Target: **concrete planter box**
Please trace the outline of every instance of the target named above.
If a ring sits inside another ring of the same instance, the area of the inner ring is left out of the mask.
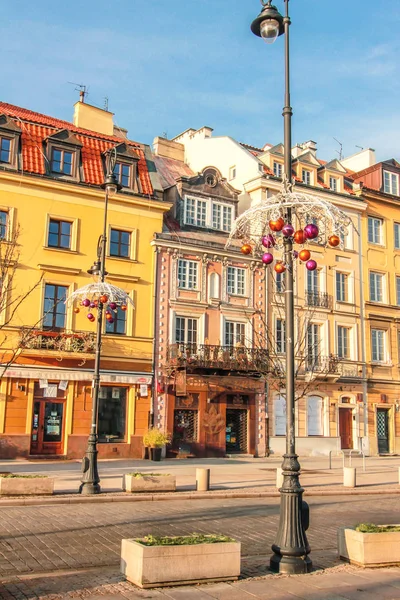
[[[131,539],[123,539],[122,543],[121,560],[121,571],[130,582],[142,588],[147,588],[174,585],[182,585],[194,583],[237,580],[240,574],[240,542],[207,543],[194,545],[164,546],[145,546]]]
[[[0,496],[43,495],[51,495],[54,491],[54,479],[49,477],[0,477]]]
[[[146,492],[167,492],[176,491],[176,476],[167,474],[168,475],[161,475],[143,474],[143,476],[137,477],[127,474],[125,474],[123,480],[123,489],[126,491],[135,493]]]
[[[373,567],[396,565],[400,564],[400,532],[366,533],[359,532],[352,528],[341,527],[338,531],[338,546],[340,558],[358,566]]]

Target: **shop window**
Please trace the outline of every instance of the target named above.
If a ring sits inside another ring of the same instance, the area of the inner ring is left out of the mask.
[[[122,387],[101,386],[99,393],[99,407],[98,430],[99,442],[125,442],[126,418],[126,407],[127,389]]]

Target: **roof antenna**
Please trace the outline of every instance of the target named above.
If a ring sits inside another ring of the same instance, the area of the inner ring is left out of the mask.
[[[334,137],[332,138],[338,143],[340,147],[340,151],[336,151],[339,155],[339,160],[341,161],[343,158],[343,144],[338,140]]]
[[[360,145],[355,145],[355,147],[360,149],[361,151],[364,150],[364,147],[358,146]]]
[[[104,97],[104,110],[108,112],[109,108],[109,99],[106,95],[106,97]]]
[[[74,83],[75,82],[68,82],[69,84],[77,86],[75,88],[76,91],[79,91],[80,99],[79,101],[83,103],[85,102],[85,96],[89,95],[88,94],[88,90],[86,85]]]

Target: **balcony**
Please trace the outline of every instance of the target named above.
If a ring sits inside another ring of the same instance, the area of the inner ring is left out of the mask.
[[[328,309],[332,307],[332,298],[328,293],[321,292],[306,291],[305,298],[307,307],[326,308]]]
[[[243,347],[243,346],[234,347],[214,345],[208,345],[177,343],[169,346],[167,360],[169,366],[192,368],[215,369],[232,371],[255,372],[267,373],[269,368],[269,355],[267,350]]]
[[[20,335],[20,343],[22,348],[29,350],[46,350],[70,353],[89,354],[93,354],[95,350],[95,333],[86,331],[69,331],[65,330],[61,331],[33,330],[29,328],[22,328]]]
[[[336,355],[332,354],[328,356],[306,356],[303,364],[299,367],[298,374],[300,375],[304,375],[306,380],[313,380],[311,379],[321,376],[327,378],[337,379],[341,376],[340,368],[342,359]]]

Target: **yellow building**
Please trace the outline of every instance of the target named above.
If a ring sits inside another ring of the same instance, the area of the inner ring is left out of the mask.
[[[400,194],[399,190],[400,164],[393,159],[372,165],[354,174],[352,179],[361,186],[363,199],[367,202],[367,210],[363,218],[363,248],[362,252],[365,305],[368,391],[368,418],[370,449],[371,454],[400,453],[400,272]]]
[[[104,203],[103,181],[105,153],[115,146],[117,155],[116,175],[123,189],[109,201],[106,269],[109,273],[107,281],[125,290],[134,302],[136,308],[117,312],[113,323],[105,325],[102,349],[99,419],[99,457],[141,456],[141,433],[147,427],[152,395],[153,370],[154,274],[154,254],[150,246],[155,231],[161,231],[163,214],[171,206],[164,203],[148,147],[128,140],[125,131],[114,127],[112,113],[78,102],[75,107],[73,124],[0,102],[0,236],[3,289],[0,320],[2,374],[0,404],[0,458],[40,455],[82,456],[86,447],[91,415],[91,384],[94,362],[94,341],[95,323],[88,321],[85,307],[66,307],[64,300],[70,293],[93,281],[87,271],[96,258],[98,240],[103,231]]]

